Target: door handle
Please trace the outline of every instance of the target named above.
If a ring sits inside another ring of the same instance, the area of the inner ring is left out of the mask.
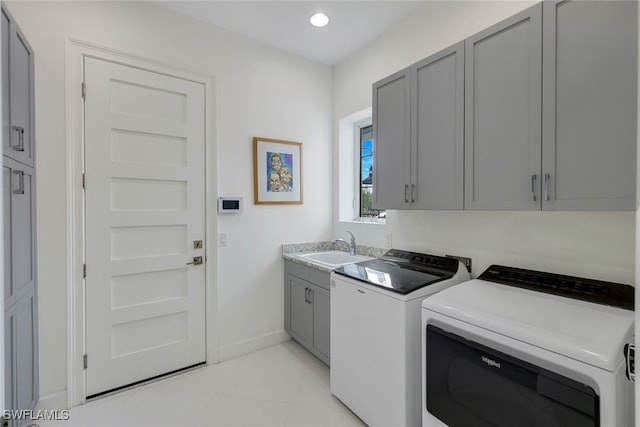
[[[14,178],[15,178],[13,186],[13,190],[12,192],[13,194],[22,195],[25,193],[24,178],[24,172],[19,170],[14,170],[13,173]],[[17,183],[17,187],[16,185],[15,183]]]
[[[532,198],[534,202],[537,201],[536,190],[536,188],[537,174],[533,174],[531,177],[531,188]]]
[[[544,176],[544,199],[545,201],[549,201],[550,200],[549,191],[549,185],[550,175],[549,173],[545,173]]]
[[[404,189],[405,193],[404,195],[405,197],[405,203],[409,203],[409,200],[407,194],[408,189],[409,185],[407,184],[405,184],[405,191]]]
[[[201,256],[195,256],[197,257],[193,257],[193,261],[188,263],[185,264],[187,265],[199,265],[203,264],[203,257]]]
[[[12,129],[16,136],[13,141],[15,141],[11,144],[11,148],[15,151],[24,151],[24,128],[20,126],[12,126]]]

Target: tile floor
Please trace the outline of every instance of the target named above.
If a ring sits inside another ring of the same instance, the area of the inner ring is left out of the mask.
[[[329,369],[292,340],[254,353],[214,365],[204,367],[176,376],[93,401],[72,409],[68,421],[39,421],[40,427],[139,426],[179,426],[183,427],[212,426],[365,426],[361,421],[329,392]]]

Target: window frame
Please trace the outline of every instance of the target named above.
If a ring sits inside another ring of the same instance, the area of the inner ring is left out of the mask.
[[[382,223],[386,223],[386,217],[372,216],[361,216],[362,210],[361,202],[362,180],[363,179],[362,170],[361,145],[362,129],[373,125],[372,121],[372,117],[368,117],[360,121],[354,123],[354,161],[355,172],[354,175],[354,184],[355,186],[353,210],[354,208],[354,221]],[[386,211],[384,210],[378,210],[378,215]]]

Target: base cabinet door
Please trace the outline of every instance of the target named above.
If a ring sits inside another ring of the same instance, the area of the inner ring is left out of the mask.
[[[304,345],[309,346],[313,344],[313,308],[309,301],[309,283],[290,275],[289,277],[290,291],[290,323],[291,333],[297,341]]]
[[[38,385],[37,354],[38,350],[36,300],[35,289],[33,289],[17,301],[12,307],[5,311],[5,407],[14,410],[28,410],[36,407],[38,396]],[[15,427],[32,424],[29,419],[11,419],[6,422],[9,427]]]
[[[329,283],[330,273],[290,261],[285,261],[284,305],[285,317],[285,331],[290,334],[293,339],[328,366],[330,362],[330,300]]]
[[[315,350],[324,356],[328,360],[330,356],[330,296],[329,292],[314,285],[311,291],[311,296],[313,308],[313,346]]]

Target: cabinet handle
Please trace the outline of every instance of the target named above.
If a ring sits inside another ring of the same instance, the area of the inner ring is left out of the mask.
[[[411,203],[415,203],[414,193],[415,185],[416,184],[411,184]]]
[[[532,198],[534,202],[537,201],[536,190],[536,188],[537,174],[533,174],[531,177],[531,188]]]
[[[11,143],[11,148],[15,151],[24,151],[24,128],[20,126],[14,126],[12,127],[14,134],[15,132],[15,137],[13,141],[17,143]]]
[[[308,291],[308,301],[307,301],[310,305],[312,302],[312,297],[313,291],[310,289],[308,289],[309,293]]]
[[[405,193],[404,195],[405,197],[405,203],[409,203],[409,200],[407,194],[408,189],[409,185],[407,184],[405,184],[405,191],[404,189]]]
[[[22,171],[18,171],[14,170],[13,173],[14,178],[13,194],[23,195],[25,193],[24,178],[24,172]],[[17,182],[17,186],[16,188],[16,184]]]
[[[550,175],[549,173],[545,173],[544,176],[544,199],[545,201],[549,201],[550,200],[549,193],[549,185]]]
[[[308,301],[308,290],[310,289],[306,288],[305,289],[305,303],[308,303],[309,299]]]

